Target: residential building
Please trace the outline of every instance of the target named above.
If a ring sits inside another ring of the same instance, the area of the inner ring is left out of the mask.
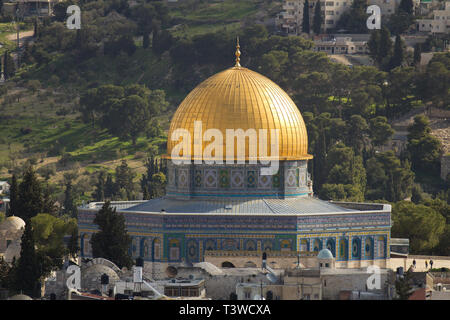
[[[450,2],[446,0],[445,5],[443,2],[440,9],[432,11],[431,16],[426,19],[421,19],[417,20],[416,25],[418,31],[423,32],[434,34],[446,34],[450,33]]]
[[[353,41],[351,37],[330,37],[328,38],[320,39],[314,41],[315,45],[314,50],[320,52],[325,52],[328,54],[352,54],[359,53],[361,54],[368,53],[367,41]]]
[[[4,181],[0,181],[0,195],[6,194],[9,193],[10,186],[8,182]]]

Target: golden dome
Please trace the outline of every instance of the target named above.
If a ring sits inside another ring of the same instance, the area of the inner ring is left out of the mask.
[[[194,153],[194,121],[201,121],[203,134],[207,129],[218,129],[222,132],[224,145],[226,140],[226,129],[255,129],[260,140],[259,129],[267,129],[268,143],[267,149],[270,156],[270,129],[279,129],[279,160],[303,160],[313,158],[307,153],[308,139],[304,121],[297,107],[288,94],[272,81],[264,76],[239,65],[239,57],[237,54],[236,66],[223,71],[209,78],[196,87],[182,102],[175,113],[171,122],[168,137],[167,158],[171,158],[172,150],[181,140],[175,141],[170,140],[175,129],[185,129],[189,131],[191,137],[191,160]],[[245,149],[247,161],[249,148],[247,139]],[[211,141],[203,141],[202,152]],[[223,154],[225,160],[226,151],[225,145]]]

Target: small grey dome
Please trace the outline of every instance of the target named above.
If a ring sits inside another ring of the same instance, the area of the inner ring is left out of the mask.
[[[22,294],[18,294],[11,297],[7,299],[9,300],[33,300],[32,298],[26,295]]]
[[[328,249],[322,249],[319,253],[317,257],[319,259],[333,259],[333,256],[330,250]]]

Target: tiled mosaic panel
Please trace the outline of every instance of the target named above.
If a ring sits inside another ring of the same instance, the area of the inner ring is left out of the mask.
[[[229,188],[230,184],[229,177],[229,171],[226,169],[222,169],[219,171],[220,187],[223,188]]]
[[[169,169],[169,177],[168,182],[169,186],[175,186],[175,181],[176,169]]]
[[[264,175],[260,175],[258,179],[258,188],[261,189],[270,189],[271,187],[271,183],[272,181],[271,176]]]
[[[244,171],[242,170],[231,170],[231,187],[236,189],[240,189],[244,188]]]
[[[278,173],[272,176],[272,187],[275,188],[279,188],[280,186],[280,174],[278,170]]]
[[[194,183],[195,187],[202,187],[202,180],[203,176],[202,174],[202,170],[198,169],[196,169],[194,175]]]
[[[307,177],[306,168],[301,168],[299,171],[299,185],[302,186],[306,186],[307,182],[307,178],[305,177]]]
[[[292,188],[296,187],[297,184],[296,179],[296,174],[295,169],[288,169],[286,173],[286,185],[287,187]]]
[[[217,170],[215,169],[205,169],[204,182],[206,188],[217,188],[218,184]]]
[[[251,170],[247,171],[247,188],[256,188],[256,172],[254,170]]]
[[[183,189],[187,189],[188,187],[189,180],[188,179],[189,173],[188,169],[179,169],[178,180],[178,187]]]

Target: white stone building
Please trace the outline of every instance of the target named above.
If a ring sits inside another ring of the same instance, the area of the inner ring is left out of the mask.
[[[4,181],[0,181],[0,195],[3,195],[8,193],[10,188],[10,184],[9,186],[8,182]]]
[[[444,3],[440,10],[434,10],[431,15],[428,19],[421,19],[417,20],[416,24],[417,26],[417,30],[421,32],[425,32],[433,34],[448,34],[450,31],[450,1],[446,1],[444,8]]]
[[[315,45],[314,50],[320,52],[325,52],[328,54],[354,54],[359,53],[361,54],[368,53],[367,41],[353,41],[351,37],[338,37],[330,39],[323,40],[323,39],[314,41]]]

